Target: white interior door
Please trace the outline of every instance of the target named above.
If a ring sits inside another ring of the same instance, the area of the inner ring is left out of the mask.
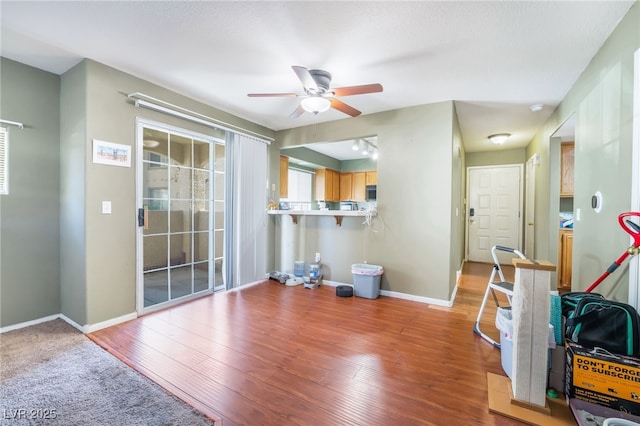
[[[500,245],[521,250],[521,238],[522,220],[521,216],[522,204],[522,165],[506,165],[504,166],[476,167],[468,167],[467,172],[467,260],[472,261],[492,263],[491,248],[495,245]]]
[[[535,188],[536,170],[539,154],[536,154],[527,161],[526,166],[525,180],[526,184],[525,195],[526,199],[525,204],[525,256],[529,259],[535,259],[534,249],[535,251]]]

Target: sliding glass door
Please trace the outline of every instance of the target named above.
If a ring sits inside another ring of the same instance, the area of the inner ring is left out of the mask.
[[[202,293],[225,288],[223,272],[225,231],[224,227],[225,197],[225,150],[224,139],[201,135],[153,123],[139,121],[138,126],[138,204],[140,208],[138,216],[138,280],[137,303],[139,313]]]

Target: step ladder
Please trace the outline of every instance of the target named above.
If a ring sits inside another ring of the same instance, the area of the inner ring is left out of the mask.
[[[492,296],[497,308],[504,307],[500,305],[496,292],[505,294],[510,305],[513,294],[514,284],[508,281],[506,281],[498,259],[497,251],[502,251],[512,253],[523,259],[527,259],[519,250],[503,246],[497,246],[491,248],[491,253],[494,263],[488,283],[476,321],[474,325],[474,332],[497,348],[500,348],[500,344],[486,334],[481,331],[480,326],[480,322],[490,294]],[[496,275],[500,279],[496,280]]]

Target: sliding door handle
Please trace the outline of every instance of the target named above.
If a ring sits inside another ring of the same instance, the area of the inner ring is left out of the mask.
[[[139,227],[143,227],[144,230],[148,229],[148,208],[146,205],[142,208],[139,208],[137,217],[138,225]]]

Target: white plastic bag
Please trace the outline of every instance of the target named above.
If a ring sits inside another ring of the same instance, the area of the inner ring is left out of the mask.
[[[498,308],[496,315],[496,326],[507,338],[511,340],[513,336],[513,329],[512,312],[510,308]]]

